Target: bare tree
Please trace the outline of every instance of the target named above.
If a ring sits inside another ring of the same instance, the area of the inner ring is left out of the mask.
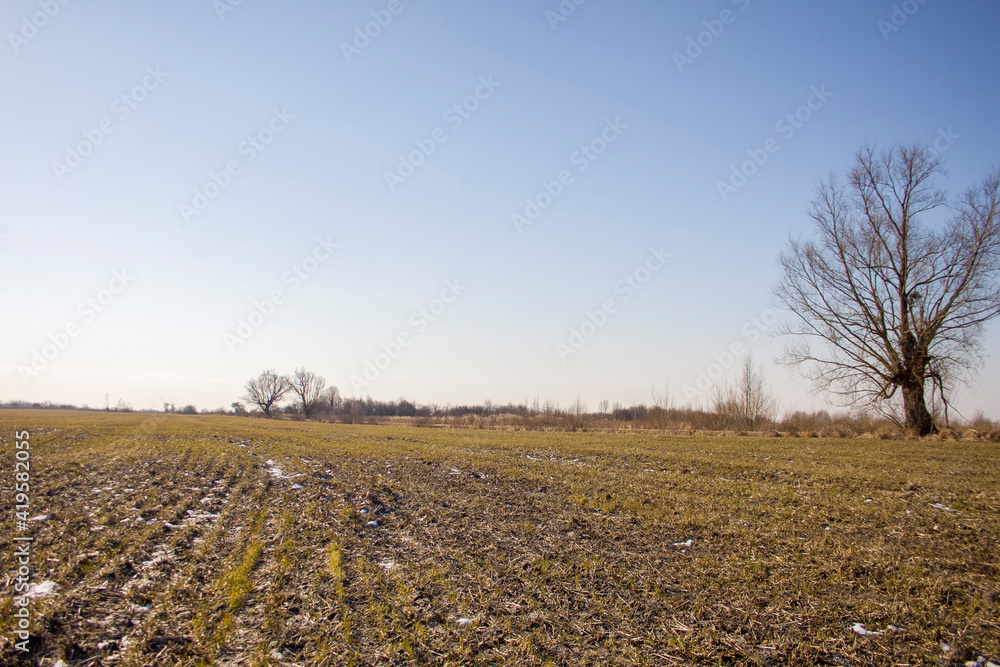
[[[340,410],[342,406],[342,398],[337,387],[331,385],[323,390],[319,400],[323,407],[324,411],[327,411],[331,414],[337,414]]]
[[[738,403],[734,389],[731,385],[725,384],[716,384],[712,398],[712,411],[716,418],[715,428],[729,428],[738,424],[738,419],[736,411],[736,407]]]
[[[243,398],[248,402],[255,404],[263,411],[268,418],[272,418],[271,411],[272,407],[284,397],[291,389],[291,385],[287,376],[278,376],[273,369],[262,372],[259,376],[248,381],[245,387],[246,393]]]
[[[952,218],[932,225],[925,220],[947,204],[946,194],[932,186],[933,177],[942,171],[939,159],[923,146],[896,146],[881,152],[867,147],[859,151],[845,183],[833,176],[818,188],[810,214],[816,225],[817,239],[805,241],[793,240],[779,258],[783,274],[774,295],[797,319],[782,332],[799,337],[787,347],[784,361],[794,364],[822,390],[830,391],[844,406],[868,405],[923,435],[937,431],[924,397],[928,385],[945,403],[955,384],[965,382],[981,361],[980,339],[984,324],[1000,313],[1000,168],[954,204]],[[901,394],[902,419],[898,413]]]
[[[299,397],[304,417],[308,419],[317,405],[325,385],[325,379],[314,372],[308,371],[304,368],[297,368],[290,380],[291,390]]]
[[[651,384],[651,391],[653,403],[653,409],[649,412],[653,422],[661,429],[666,429],[669,424],[669,416],[673,401],[670,392],[668,382],[664,382],[663,392],[659,393],[656,388],[655,384]]]
[[[736,402],[735,410],[737,418],[742,422],[745,428],[752,431],[757,430],[776,415],[777,404],[766,383],[766,379],[763,369],[756,367],[749,353],[744,359],[736,379],[734,391]]]
[[[670,392],[668,382],[664,382],[663,392],[659,393],[656,388],[655,384],[651,384],[651,391],[654,407],[661,409],[659,410],[667,411],[673,408],[673,398]]]
[[[764,371],[754,364],[752,357],[748,354],[744,357],[733,387],[727,384],[716,388],[713,398],[713,407],[716,414],[725,425],[735,425],[751,431],[758,430],[768,421],[774,418],[777,410],[777,403],[767,385]]]

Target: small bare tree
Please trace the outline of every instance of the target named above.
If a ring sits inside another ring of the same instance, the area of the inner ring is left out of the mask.
[[[250,403],[256,404],[268,418],[272,418],[271,411],[272,407],[284,397],[291,389],[290,381],[285,375],[278,376],[272,368],[263,372],[256,378],[249,380],[245,387],[246,393],[243,398]]]
[[[734,390],[736,416],[745,428],[752,431],[758,430],[768,421],[774,418],[777,407],[776,401],[766,384],[766,379],[763,369],[755,366],[752,357],[748,354],[744,359],[736,379]]]
[[[713,408],[720,421],[727,426],[736,426],[752,431],[758,430],[767,422],[773,419],[777,410],[777,402],[768,388],[764,371],[755,365],[751,356],[744,357],[733,387],[727,384],[716,388],[713,398]]]
[[[669,388],[669,383],[665,381],[662,393],[657,391],[655,384],[651,384],[651,391],[653,403],[653,409],[650,411],[654,422],[659,429],[666,429],[669,424],[669,416],[673,401]]]
[[[314,372],[308,371],[304,368],[297,368],[290,380],[291,389],[299,398],[303,414],[306,419],[310,417],[319,400],[325,386],[325,379]]]
[[[820,389],[832,393],[845,406],[869,406],[922,435],[937,432],[924,392],[937,390],[945,407],[955,384],[966,381],[981,359],[980,339],[984,324],[1000,312],[1000,169],[993,172],[955,204],[952,219],[928,226],[924,217],[947,204],[946,195],[931,183],[942,170],[938,156],[923,146],[897,146],[879,153],[872,148],[860,149],[845,184],[833,176],[818,188],[810,214],[816,225],[816,240],[792,240],[779,261],[784,274],[775,290],[776,297],[797,319],[782,332],[797,337],[786,349],[784,361],[797,366]],[[902,419],[897,413],[901,393]]]

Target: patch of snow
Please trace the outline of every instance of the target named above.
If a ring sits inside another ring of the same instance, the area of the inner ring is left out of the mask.
[[[48,597],[56,595],[55,591],[60,587],[55,582],[47,580],[39,584],[33,584],[29,586],[28,590],[24,595],[31,598],[38,597]]]
[[[466,618],[463,617],[456,620],[456,624],[460,627],[464,627],[472,623],[472,619]]]
[[[161,549],[156,551],[152,555],[152,559],[147,561],[142,562],[140,568],[150,568],[162,563],[171,561],[174,557],[170,551]]]
[[[272,651],[270,655],[271,658],[277,660],[282,660],[283,658],[284,657],[282,653],[276,650],[272,650]]]
[[[291,487],[294,491],[294,489],[298,489],[305,488],[301,485],[296,483]]]
[[[39,515],[29,519],[29,521],[36,522],[49,520],[50,517],[47,515]]]
[[[695,541],[692,537],[684,542],[674,543],[674,546],[679,547],[692,547]]]
[[[378,522],[373,520],[366,523],[366,526],[372,528],[378,528],[379,526]]]
[[[885,634],[881,631],[870,631],[866,629],[862,623],[855,623],[852,628],[855,633],[861,636],[879,636]]]
[[[958,511],[951,508],[940,503],[930,503],[931,507],[945,511],[950,512],[956,512]]]
[[[379,562],[378,566],[388,571],[396,567],[396,563],[389,561]]]
[[[540,458],[536,458],[529,455],[526,455],[526,458],[537,461],[544,460]]]
[[[870,503],[874,501],[873,500],[872,498],[866,498],[865,501],[866,503]]]
[[[183,525],[190,525],[199,523],[203,521],[210,521],[219,518],[219,514],[201,511],[191,510],[187,510],[188,517],[183,520]]]
[[[206,496],[206,497],[201,499],[199,503],[205,504],[213,502],[214,499],[210,496]]]

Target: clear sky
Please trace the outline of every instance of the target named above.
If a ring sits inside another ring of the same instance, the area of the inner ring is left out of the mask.
[[[667,383],[682,404],[685,393],[735,341],[754,351],[786,409],[820,407],[805,381],[770,363],[784,343],[767,335],[777,256],[791,234],[808,233],[807,205],[818,180],[847,168],[863,143],[940,142],[949,173],[940,183],[957,195],[1000,162],[999,5],[991,0],[844,1],[840,2],[521,0],[488,3],[453,0],[112,2],[108,0],[6,0],[0,9],[0,122],[0,290],[4,312],[0,399],[50,400],[103,406],[105,393],[144,409],[170,402],[213,408],[236,401],[246,380],[264,369],[313,368],[345,394],[452,404],[533,400],[650,402],[650,385]],[[1000,417],[1000,323],[993,323],[983,340],[988,359],[972,389],[961,394],[960,409]],[[770,139],[777,151],[723,197],[718,185]]]

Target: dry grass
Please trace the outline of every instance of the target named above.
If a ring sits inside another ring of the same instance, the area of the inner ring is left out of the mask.
[[[996,442],[605,433],[556,433],[334,425],[219,417],[0,410],[4,451],[11,452],[14,429],[32,431],[32,513],[51,516],[34,524],[33,579],[56,581],[58,596],[33,600],[33,664],[52,664],[59,658],[85,665],[345,665],[814,664],[942,665],[1000,655],[1000,483]],[[0,607],[4,638],[0,661],[13,665],[11,586]],[[861,637],[851,629],[855,622],[885,634]],[[5,536],[16,534],[11,511],[1,521]],[[7,573],[16,569],[10,548],[0,558]],[[2,499],[12,508],[11,482],[2,482]],[[6,455],[2,474],[12,478],[12,455]]]

